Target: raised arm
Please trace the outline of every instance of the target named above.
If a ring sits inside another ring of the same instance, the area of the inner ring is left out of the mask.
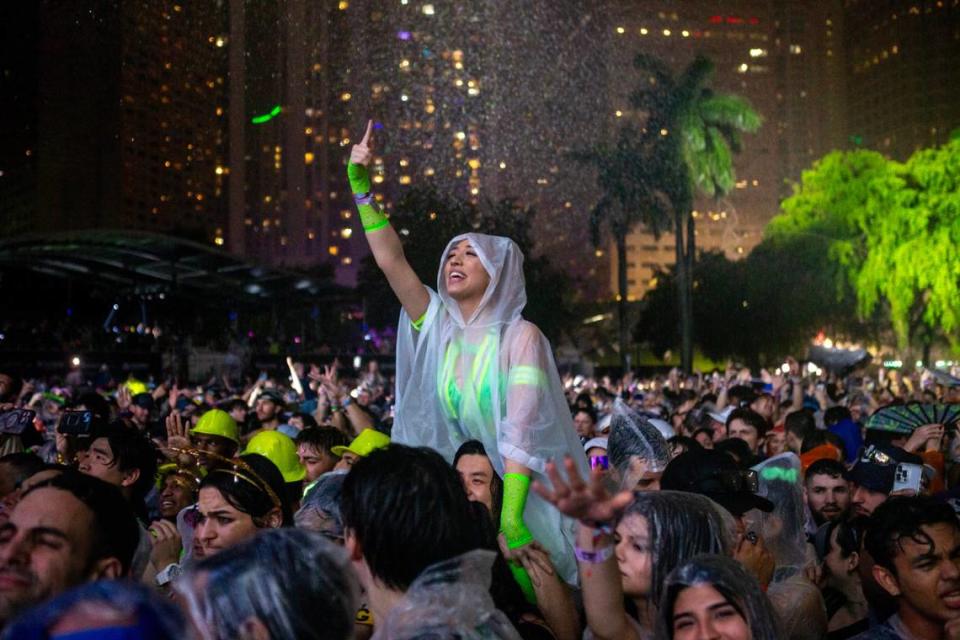
[[[372,156],[372,136],[373,124],[372,120],[367,123],[366,133],[360,143],[352,147],[348,169],[348,176],[363,228],[376,263],[384,273],[392,289],[410,318],[415,321],[424,316],[429,304],[429,294],[405,258],[399,237],[379,207],[372,193],[368,169]]]

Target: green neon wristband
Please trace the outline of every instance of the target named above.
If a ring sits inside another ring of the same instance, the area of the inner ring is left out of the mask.
[[[367,167],[363,165],[353,163],[349,163],[347,169],[348,179],[350,183],[351,189],[354,194],[370,193],[371,189],[369,174]]]
[[[501,512],[501,531],[505,536],[508,548],[514,549],[529,543],[533,541],[533,536],[527,527],[523,519],[523,515],[531,481],[530,477],[517,473],[505,473],[504,478],[504,487],[503,504]]]
[[[362,228],[368,233],[384,228],[389,224],[389,220],[375,204],[372,203],[368,204],[361,204],[357,206],[360,217]]]

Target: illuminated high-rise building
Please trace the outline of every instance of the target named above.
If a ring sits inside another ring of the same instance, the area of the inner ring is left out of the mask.
[[[841,12],[839,2],[816,0],[746,0],[734,3],[711,0],[691,0],[682,3],[668,2],[623,3],[609,24],[610,64],[621,73],[610,75],[610,120],[642,122],[643,114],[632,113],[628,94],[643,79],[631,63],[634,56],[641,52],[661,58],[678,74],[701,53],[716,65],[711,85],[714,91],[745,96],[765,120],[758,133],[743,135],[743,152],[733,157],[738,181],[730,194],[718,200],[696,198],[697,250],[718,250],[733,258],[744,256],[761,238],[764,225],[777,213],[780,200],[790,193],[788,181],[800,179],[800,171],[826,152],[843,144]],[[639,299],[654,283],[655,269],[670,266],[676,257],[672,232],[657,239],[639,229],[628,237],[628,298]]]
[[[76,7],[49,2],[40,3],[36,146],[37,162],[37,214],[31,228],[49,231],[94,228],[126,228],[173,233],[211,242],[222,236],[225,221],[224,166],[225,158],[225,55],[220,37],[225,29],[218,3],[181,3],[166,1],[146,4],[105,0]]]
[[[956,68],[960,55],[960,3],[955,0],[845,0],[842,33],[846,49],[845,64],[846,73],[848,146],[874,149],[899,160],[904,160],[917,149],[944,143],[952,132],[960,127],[960,84],[956,80]]]

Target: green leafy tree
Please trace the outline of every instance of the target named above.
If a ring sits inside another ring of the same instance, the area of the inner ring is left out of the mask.
[[[469,231],[510,237],[517,243],[524,255],[524,268],[528,301],[523,315],[534,322],[554,344],[571,328],[574,321],[569,302],[570,290],[566,275],[552,266],[543,256],[537,256],[530,228],[536,215],[532,209],[520,207],[511,199],[474,205],[466,201],[446,196],[428,186],[410,189],[398,203],[391,215],[391,222],[400,235],[407,260],[423,282],[432,288],[436,287],[438,267],[446,245],[456,235]],[[371,257],[366,257],[361,267],[358,290],[362,293],[366,320],[369,325],[379,327],[395,326],[400,313],[400,305],[382,273]]]
[[[695,220],[692,215],[693,198],[697,193],[717,199],[728,193],[736,183],[732,157],[742,146],[742,134],[755,132],[761,126],[761,118],[745,99],[736,95],[716,93],[709,87],[715,66],[706,58],[700,55],[678,75],[674,75],[664,62],[652,56],[641,54],[635,58],[635,65],[645,77],[630,98],[634,108],[646,114],[645,136],[665,139],[661,145],[669,159],[681,161],[662,175],[662,183],[671,203],[676,252],[676,287],[681,329],[681,363],[684,371],[690,371],[693,357],[693,270],[695,258]]]

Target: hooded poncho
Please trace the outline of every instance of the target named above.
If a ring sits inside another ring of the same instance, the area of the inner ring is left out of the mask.
[[[520,317],[526,302],[522,253],[510,238],[468,233],[451,239],[440,263],[437,292],[427,288],[431,300],[418,330],[403,311],[398,332],[396,385],[397,405],[392,437],[398,443],[435,448],[451,462],[459,445],[472,438],[482,442],[497,473],[503,478],[505,458],[531,469],[532,478],[550,485],[544,474],[546,462],[570,455],[584,478],[590,471],[573,425],[549,343],[536,326]],[[573,523],[531,491],[523,517],[536,540],[548,550],[559,575],[572,584],[576,579],[576,566],[572,551],[574,536]],[[491,280],[472,317],[462,318],[458,303],[448,294],[444,277],[444,261],[452,247],[464,239],[469,241]]]

